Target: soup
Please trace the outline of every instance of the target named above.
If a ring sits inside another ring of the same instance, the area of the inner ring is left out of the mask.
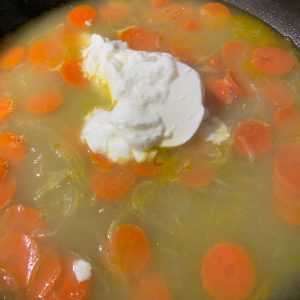
[[[0,62],[0,204],[1,212],[0,269],[1,273],[0,290],[2,299],[128,299],[132,300],[207,299],[235,300],[250,299],[299,299],[300,255],[300,188],[300,113],[299,106],[300,82],[299,53],[288,41],[261,22],[242,12],[215,2],[154,0],[96,1],[70,4],[31,22],[3,41]],[[167,52],[199,72],[205,87],[206,116],[194,137],[182,146],[158,149],[154,158],[143,162],[114,162],[102,153],[93,153],[82,140],[81,136],[86,117],[95,107],[111,111],[114,105],[108,87],[89,80],[82,69],[82,50],[86,48],[93,33],[115,40],[124,40],[133,50]]]

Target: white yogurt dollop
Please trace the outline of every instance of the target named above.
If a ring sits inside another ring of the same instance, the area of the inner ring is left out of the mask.
[[[166,53],[137,51],[129,49],[127,43],[120,41],[113,41],[93,33],[90,40],[90,44],[83,52],[83,70],[88,78],[93,80],[99,85],[107,84],[113,101],[115,105],[111,111],[106,111],[98,108],[88,115],[82,133],[82,139],[93,152],[107,155],[111,160],[119,162],[126,162],[132,159],[142,161],[153,158],[158,147],[174,147],[185,143],[192,137],[198,128],[203,118],[204,112],[202,101],[203,96],[202,85],[198,72],[179,61],[171,55]]]

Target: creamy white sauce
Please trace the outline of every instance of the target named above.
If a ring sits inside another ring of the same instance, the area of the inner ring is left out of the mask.
[[[73,271],[78,282],[83,282],[90,279],[92,275],[92,268],[90,263],[84,260],[74,260],[73,265]]]
[[[90,44],[83,52],[83,70],[87,76],[102,88],[104,84],[107,84],[115,105],[111,112],[97,108],[87,116],[82,133],[82,139],[93,152],[106,154],[112,161],[125,162],[132,159],[142,161],[153,158],[158,147],[174,147],[185,143],[192,137],[198,128],[203,118],[204,110],[202,103],[202,84],[198,73],[190,67],[182,63],[172,56],[166,53],[136,51],[129,49],[127,43],[120,41],[113,41],[95,34],[90,38]]]

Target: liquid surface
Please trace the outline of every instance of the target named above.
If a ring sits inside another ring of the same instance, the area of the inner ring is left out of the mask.
[[[94,10],[77,15],[73,4],[47,14],[27,25],[3,41],[0,59],[0,188],[1,215],[0,262],[0,293],[3,299],[36,299],[32,295],[37,289],[36,279],[51,250],[57,256],[56,273],[47,272],[46,278],[53,283],[43,295],[53,299],[72,299],[66,288],[68,272],[73,272],[69,264],[76,259],[88,260],[92,267],[92,279],[73,286],[82,292],[76,299],[128,300],[207,299],[235,300],[299,299],[300,253],[299,154],[296,150],[300,142],[300,81],[299,54],[288,42],[261,22],[234,9],[198,1],[185,2],[133,0],[129,1],[88,2]],[[177,148],[160,150],[154,162],[144,165],[132,163],[122,166],[113,164],[104,157],[93,156],[79,139],[85,115],[96,107],[111,110],[113,106],[107,87],[100,90],[85,78],[80,70],[81,50],[87,46],[88,35],[96,32],[111,39],[123,39],[135,50],[169,52],[198,71],[205,81],[207,117],[191,142]],[[206,141],[213,120],[222,120],[231,136],[216,143]],[[37,210],[42,215],[22,219],[19,213],[8,219],[8,209],[20,204]],[[19,269],[9,261],[25,261],[30,258],[33,263],[31,268],[22,263]],[[133,32],[128,31],[128,26],[136,26]],[[9,138],[17,141],[8,143]],[[13,252],[13,259],[7,253]]]

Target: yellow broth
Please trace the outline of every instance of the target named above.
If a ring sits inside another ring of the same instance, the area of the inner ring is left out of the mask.
[[[220,71],[206,65],[209,59],[220,53],[224,43],[234,39],[249,41],[253,47],[273,46],[285,49],[298,58],[298,53],[288,41],[261,22],[242,12],[231,8],[232,23],[204,27],[195,32],[184,31],[171,21],[161,21],[154,17],[161,8],[154,8],[145,0],[124,1],[131,6],[132,11],[128,18],[119,22],[107,22],[98,15],[93,25],[78,29],[68,23],[67,14],[76,4],[72,3],[42,16],[26,25],[2,41],[2,53],[14,45],[25,46],[25,61],[10,70],[0,70],[0,75],[6,82],[0,96],[14,99],[16,108],[12,115],[0,125],[0,132],[15,132],[23,137],[28,147],[24,161],[18,167],[8,169],[17,182],[17,192],[9,206],[21,203],[41,211],[46,221],[47,227],[35,237],[37,241],[55,248],[62,257],[72,252],[90,261],[93,269],[91,299],[130,299],[131,290],[140,277],[147,273],[158,273],[164,277],[174,299],[212,299],[202,284],[200,274],[201,262],[208,250],[217,243],[228,242],[238,245],[246,251],[255,265],[255,283],[249,298],[254,300],[273,299],[298,299],[300,295],[296,283],[300,275],[300,247],[299,228],[283,219],[274,208],[272,197],[273,159],[283,142],[299,139],[300,125],[286,134],[278,134],[272,122],[275,109],[264,97],[260,89],[260,82],[268,76],[254,70],[249,63],[246,67],[251,85],[251,93],[247,100],[234,99],[233,103],[221,109],[209,104],[209,115],[191,142],[178,148],[160,150],[157,159],[164,169],[158,178],[148,179],[137,176],[137,183],[131,192],[119,201],[105,201],[93,194],[89,186],[90,175],[98,167],[93,164],[80,140],[80,134],[85,115],[95,107],[110,109],[112,105],[107,91],[92,84],[81,87],[73,87],[63,81],[57,69],[51,70],[34,66],[28,59],[28,51],[34,42],[63,28],[68,28],[80,37],[69,53],[70,57],[79,58],[81,49],[87,44],[86,34],[97,33],[113,39],[118,39],[118,31],[130,25],[144,26],[166,39],[174,37],[194,49],[200,49],[198,59],[190,65],[198,70],[203,79]],[[108,232],[112,227],[124,223],[139,225],[146,233],[151,245],[151,258],[146,270],[136,278],[113,272],[106,262],[105,250]],[[257,119],[269,124],[273,139],[272,149],[261,158],[250,160],[238,154],[233,145],[233,132],[238,123],[248,118]],[[178,178],[177,172],[181,165],[192,164],[200,157],[214,165],[216,172],[215,179],[207,186],[195,189],[184,186]],[[26,101],[33,93],[45,89],[58,88],[66,100],[59,109],[49,114],[35,115],[26,111]],[[230,128],[231,138],[220,146],[212,145],[207,149],[197,142],[204,136],[204,126],[212,118],[218,116]],[[299,111],[300,80],[299,61],[294,69],[282,78],[293,89],[296,96],[295,108]],[[182,2],[198,11],[203,3],[199,1]],[[103,1],[88,1],[98,11]],[[13,297],[9,292],[3,291],[3,297]]]

